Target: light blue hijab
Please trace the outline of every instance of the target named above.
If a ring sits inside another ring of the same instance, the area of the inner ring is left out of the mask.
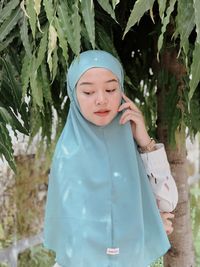
[[[87,121],[80,112],[76,97],[76,85],[82,74],[89,69],[94,67],[105,68],[111,71],[117,77],[122,88],[124,79],[122,67],[118,60],[107,52],[93,50],[81,53],[79,57],[75,59],[68,70],[67,81],[67,90],[71,101],[70,108],[66,124],[57,144],[52,163],[50,175],[45,218],[45,246],[55,251],[57,263],[64,267],[146,267],[159,257],[167,252],[170,246],[169,242],[163,227],[153,194],[138,151],[133,139],[130,124],[120,125],[119,120],[121,114],[117,115],[109,125],[102,127],[97,126]],[[106,254],[109,249],[114,255]]]

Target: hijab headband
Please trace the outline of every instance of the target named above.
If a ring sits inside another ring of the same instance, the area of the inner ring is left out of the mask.
[[[81,53],[78,58],[77,56],[71,64],[67,74],[67,87],[68,95],[72,101],[74,97],[74,90],[78,81],[83,74],[88,70],[92,68],[104,68],[109,70],[110,71],[118,78],[121,88],[123,88],[124,75],[122,66],[118,60],[113,56],[109,53],[104,51],[98,50],[91,50]]]

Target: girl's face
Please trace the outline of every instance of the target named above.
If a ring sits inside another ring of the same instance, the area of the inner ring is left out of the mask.
[[[77,98],[80,108],[82,115],[89,121],[98,126],[104,126],[110,123],[116,115],[118,113],[118,109],[121,102],[122,94],[118,80],[116,76],[110,71],[106,69],[102,68],[91,68],[82,75],[77,84],[76,90]]]

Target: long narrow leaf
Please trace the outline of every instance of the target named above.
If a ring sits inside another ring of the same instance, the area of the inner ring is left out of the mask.
[[[83,18],[85,23],[89,38],[93,48],[95,47],[95,31],[94,14],[94,8],[93,1],[81,1],[81,5]]]
[[[26,9],[28,16],[31,29],[33,37],[34,38],[35,38],[36,30],[36,26],[37,18],[34,6],[34,0],[28,0],[30,1],[26,1]]]
[[[152,9],[153,5],[155,1],[156,0],[137,0],[131,13],[126,26],[123,36],[123,38],[130,29],[133,26],[138,22],[139,22],[141,18],[144,14],[146,12],[151,9]]]
[[[24,46],[26,52],[29,57],[31,57],[32,54],[31,47],[28,34],[28,28],[27,17],[24,15],[22,24],[20,28],[21,39]]]
[[[188,39],[195,25],[194,16],[193,0],[188,0],[186,5],[184,1],[178,1],[178,10],[176,18],[176,30],[174,35],[176,36],[180,35],[180,48],[184,48],[183,49],[187,58],[187,55],[189,47],[189,41]],[[184,22],[188,21],[187,22],[187,23]]]
[[[18,119],[15,115],[11,110],[9,107],[8,110],[6,108],[2,107],[0,107],[0,121],[4,122],[6,124],[10,125],[14,131],[17,130],[21,132],[21,133],[28,134],[27,131],[22,125]]]
[[[60,25],[60,24],[57,17],[56,16],[54,23],[55,21],[55,25],[58,36],[59,44],[60,48],[61,46],[62,52],[62,53],[66,61],[66,65],[68,61],[68,45],[66,37],[62,28]]]
[[[11,168],[15,171],[16,171],[16,165],[15,165],[13,156],[14,152],[12,146],[12,141],[10,136],[9,133],[8,129],[7,129],[5,124],[2,124],[0,121],[0,156],[2,156],[3,155],[8,162]]]
[[[167,0],[158,0],[159,8],[159,14],[162,21],[164,17],[164,13],[166,8]]]
[[[78,55],[80,51],[81,31],[81,18],[79,14],[78,1],[76,1],[72,7],[73,11],[71,18],[72,22],[73,30],[73,34],[74,48],[75,54]]]
[[[50,83],[47,71],[47,66],[46,64],[42,64],[40,67],[38,74],[39,74],[38,81],[39,79],[42,85],[43,94],[45,101],[52,104],[52,100],[51,93]]]
[[[53,72],[53,62],[52,55],[57,45],[57,33],[54,27],[50,24],[49,28],[48,49],[47,62],[49,66],[50,73],[52,74]]]
[[[8,36],[7,37],[5,40],[6,41],[1,42],[0,45],[0,52],[7,48],[8,47],[11,42],[12,44],[13,38],[14,40],[17,36],[18,38],[19,33],[17,32],[13,32]]]
[[[40,65],[41,65],[45,57],[46,49],[47,51],[47,40],[48,28],[46,27],[43,31],[43,36],[40,42],[40,43],[37,56],[36,68],[38,69]]]
[[[52,80],[53,82],[55,78],[57,73],[58,65],[58,60],[57,47],[56,47],[53,52],[52,59]]]
[[[111,5],[110,4],[109,0],[97,0],[98,2],[105,11],[109,14],[110,14],[113,19],[116,20],[115,13]]]
[[[19,2],[19,0],[12,0],[11,2],[10,0],[0,12],[0,23],[1,23],[10,16],[11,12],[18,6]]]
[[[30,79],[30,83],[32,94],[33,103],[35,107],[38,106],[41,108],[43,107],[43,99],[42,88],[40,88],[38,87],[37,76],[37,68],[35,55],[34,57],[33,55],[31,67]]]
[[[197,41],[195,47],[193,54],[193,61],[191,67],[191,71],[190,76],[191,74],[191,79],[189,83],[190,89],[189,95],[189,99],[191,99],[195,91],[200,80],[200,49],[200,45]]]
[[[158,40],[158,55],[160,51],[163,44],[164,34],[166,30],[166,28],[170,20],[170,16],[174,9],[174,6],[176,2],[176,0],[171,0],[169,3],[169,7],[167,8],[166,15],[163,20],[162,23],[163,25],[162,26],[161,33]]]
[[[76,55],[78,55],[80,48],[80,17],[78,13],[78,9],[79,8],[75,7],[76,2],[74,5],[74,9],[75,13],[72,15],[69,11],[69,7],[68,7],[66,2],[61,2],[60,6],[58,8],[58,21],[60,25],[60,26],[63,30],[63,31],[72,50]],[[73,19],[74,18],[75,21],[72,21]],[[77,26],[77,28],[74,27]]]
[[[34,0],[34,8],[36,13],[37,19],[37,23],[39,31],[42,32],[41,29],[39,17],[41,9],[41,0]]]
[[[192,2],[194,2],[195,18],[196,29],[197,37],[196,41],[200,44],[200,18],[199,13],[200,15],[200,2],[199,0],[195,0]]]
[[[114,10],[116,6],[120,1],[121,0],[112,0],[112,4],[113,10]]]
[[[72,35],[73,29],[72,29],[68,6],[63,2],[62,1],[58,8],[58,21],[60,25],[60,28],[62,28],[65,36],[66,36],[67,40],[73,50],[73,39]]]
[[[14,105],[18,108],[20,107],[21,99],[21,94],[20,90],[19,85],[18,85],[13,73],[12,68],[9,62],[2,58],[0,58],[0,64],[2,65],[6,75],[6,77],[9,81],[9,85],[12,92],[13,97],[15,102],[14,101]]]
[[[37,15],[38,16],[39,16],[41,8],[41,0],[34,0],[34,8]]]
[[[22,90],[22,98],[24,98],[27,92],[27,90],[29,83],[31,68],[31,64],[32,58],[29,58],[27,54],[25,54],[23,59],[22,60],[21,78]]]
[[[21,12],[20,8],[18,8],[12,12],[10,16],[6,19],[0,27],[0,42],[4,40],[6,37],[13,29],[18,22],[21,16]]]
[[[51,24],[54,19],[54,7],[52,1],[53,0],[44,0],[43,2],[45,10],[47,17],[48,20],[50,24]]]
[[[97,23],[96,27],[97,31],[97,44],[96,44],[98,48],[109,52],[118,57],[118,55],[110,35],[111,34],[107,33],[103,26],[98,23]]]

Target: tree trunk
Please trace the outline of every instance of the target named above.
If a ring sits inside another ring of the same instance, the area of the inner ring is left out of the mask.
[[[157,126],[158,124],[157,132],[159,141],[164,142],[167,153],[172,173],[177,185],[179,194],[179,200],[175,212],[175,217],[173,221],[174,232],[169,237],[171,245],[171,248],[164,258],[164,267],[194,267],[194,251],[192,237],[192,233],[190,216],[189,193],[189,187],[187,182],[186,161],[186,147],[185,140],[186,138],[185,129],[177,130],[176,137],[177,143],[175,147],[171,147],[168,143],[168,139],[169,135],[167,122],[165,120],[164,102],[167,96],[167,91],[171,89],[169,84],[161,85],[158,84],[157,100],[158,106],[158,117]],[[181,79],[185,71],[182,65],[178,63],[176,49],[164,51],[159,65],[159,69],[164,69],[166,72],[175,76],[179,84],[177,90],[184,89]]]

